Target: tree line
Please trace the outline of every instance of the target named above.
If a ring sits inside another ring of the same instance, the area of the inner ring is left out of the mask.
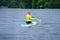
[[[17,8],[30,9],[37,9],[44,8],[42,9],[47,8],[60,8],[60,0],[0,0],[0,6],[7,6],[9,8]]]

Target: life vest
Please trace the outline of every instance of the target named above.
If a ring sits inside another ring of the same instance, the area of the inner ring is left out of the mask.
[[[27,22],[30,21],[34,20],[36,18],[32,18],[32,16],[28,14],[26,16],[26,20]]]

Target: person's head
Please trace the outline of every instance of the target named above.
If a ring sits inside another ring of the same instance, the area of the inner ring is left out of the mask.
[[[30,12],[29,10],[27,14],[31,15],[30,14]]]

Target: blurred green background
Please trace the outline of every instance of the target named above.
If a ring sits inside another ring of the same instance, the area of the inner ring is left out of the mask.
[[[60,8],[60,0],[0,0],[0,8],[6,7],[9,8],[16,8],[29,9],[38,9],[43,8],[41,9],[50,8]]]

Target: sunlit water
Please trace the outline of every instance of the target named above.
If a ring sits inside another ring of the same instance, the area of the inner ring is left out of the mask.
[[[31,15],[35,17],[37,19],[34,21],[38,22],[36,21],[41,18],[43,21],[42,23],[37,23],[37,25],[30,27],[22,27],[21,24],[24,23],[25,23],[25,16],[28,11],[28,9],[10,9],[6,8],[8,9],[0,9],[0,40],[60,40],[60,9],[30,9],[31,13]]]

